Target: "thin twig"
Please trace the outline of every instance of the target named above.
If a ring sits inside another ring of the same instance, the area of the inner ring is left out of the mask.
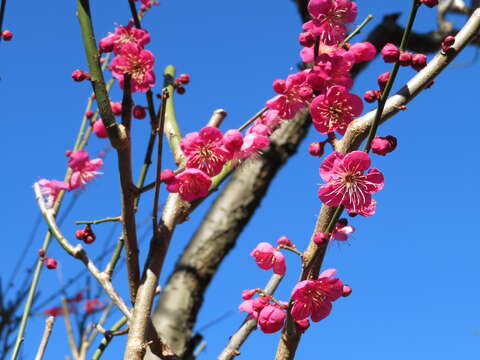
[[[54,316],[50,316],[46,318],[44,331],[38,350],[36,355],[35,360],[42,360],[52,331],[55,320]]]
[[[103,219],[88,221],[76,221],[75,224],[77,225],[84,224],[88,224],[95,225],[107,222],[116,222],[121,221],[121,217],[108,217]]]
[[[257,119],[263,115],[268,109],[266,106],[259,111],[251,118],[238,128],[238,131],[242,131]]]
[[[99,360],[102,355],[105,349],[108,345],[112,339],[112,337],[104,337],[101,342],[99,346],[92,357],[92,360]],[[121,327],[127,323],[127,319],[128,318],[124,317],[120,319],[111,327],[110,331],[116,331],[120,329]]]
[[[76,342],[74,336],[73,330],[71,322],[70,315],[68,308],[68,305],[65,297],[62,297],[61,302],[66,331],[69,346],[74,360],[79,360],[79,352],[76,346]]]

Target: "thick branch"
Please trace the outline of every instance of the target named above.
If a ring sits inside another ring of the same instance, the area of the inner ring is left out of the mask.
[[[270,148],[264,152],[263,156],[248,166],[237,170],[216,200],[179,260],[161,296],[154,315],[154,323],[160,334],[166,341],[175,353],[180,354],[184,352],[199,310],[203,301],[203,295],[211,280],[225,256],[235,245],[236,240],[241,231],[246,225],[265,194],[272,180],[290,156],[296,152],[299,144],[306,134],[310,121],[306,112],[301,112],[296,118],[288,122],[274,134]]]

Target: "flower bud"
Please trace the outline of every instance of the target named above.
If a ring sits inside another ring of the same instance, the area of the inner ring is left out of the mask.
[[[324,147],[325,143],[323,142],[314,142],[309,145],[309,151],[310,155],[320,157],[324,154]]]
[[[89,119],[93,118],[94,114],[94,112],[90,110],[89,110],[85,112],[85,116]]]
[[[315,39],[313,35],[309,32],[304,32],[299,34],[299,42],[302,46],[306,47],[310,47],[314,46],[315,42]]]
[[[185,94],[186,90],[183,86],[176,86],[175,88],[178,94],[181,95]]]
[[[175,180],[175,174],[173,170],[169,169],[166,169],[162,171],[160,175],[160,181],[164,183],[168,184]]]
[[[282,236],[277,240],[277,244],[279,245],[283,245],[295,248],[295,246],[286,236]]]
[[[371,147],[373,153],[383,156],[391,152],[396,148],[397,144],[397,140],[395,137],[388,135],[390,136],[382,137],[376,137],[372,140]]]
[[[340,227],[344,227],[348,225],[348,220],[346,218],[342,218],[337,221],[337,226]]]
[[[383,59],[386,63],[392,63],[398,61],[400,55],[400,51],[395,45],[391,43],[387,43],[383,48],[381,52]]]
[[[455,37],[453,36],[446,36],[441,45],[442,49],[444,52],[448,51],[455,42]]]
[[[352,292],[352,290],[350,286],[346,285],[344,285],[342,291],[342,296],[344,297],[348,297]]]
[[[368,103],[372,103],[376,101],[380,98],[381,95],[380,91],[376,90],[369,90],[364,93],[364,100]]]
[[[45,266],[49,269],[56,269],[58,265],[57,261],[53,258],[50,258],[46,257],[45,260]]]
[[[83,239],[86,244],[90,244],[94,242],[96,240],[96,236],[93,232],[89,234]]]
[[[45,249],[41,248],[38,250],[38,253],[39,257],[43,258],[44,257],[46,252],[45,253]]]
[[[437,5],[438,5],[438,0],[420,0],[420,3],[422,3],[427,6],[427,7],[432,8]]]
[[[112,34],[101,39],[99,43],[99,51],[105,53],[112,52],[114,47],[114,38],[113,34]]]
[[[390,77],[390,73],[388,72],[386,72],[380,75],[379,76],[377,80],[380,88],[383,91]]]
[[[84,229],[80,229],[75,231],[75,236],[78,240],[82,240],[83,242],[84,238],[88,235],[87,234]]]
[[[280,94],[283,94],[286,88],[286,84],[285,80],[277,79],[278,80],[274,80],[273,85],[273,90],[276,92]]]
[[[6,41],[10,41],[13,37],[13,33],[9,30],[3,30],[1,34],[3,40]]]
[[[318,245],[320,245],[328,241],[329,236],[323,232],[318,232],[314,234],[313,241]]]
[[[285,321],[286,317],[286,313],[278,307],[273,305],[266,305],[260,312],[258,316],[258,323],[261,330],[265,333],[273,333],[278,331],[283,328]]]
[[[122,111],[122,104],[119,102],[112,102],[111,100],[110,104],[112,112],[115,116],[121,115]]]
[[[82,70],[78,69],[74,71],[73,71],[71,75],[74,81],[79,82],[83,81],[87,79],[90,79],[90,75]]]
[[[186,85],[187,84],[190,82],[190,75],[188,74],[180,74],[176,80],[177,83]]]
[[[423,54],[414,54],[412,58],[412,65],[411,65],[414,70],[419,71],[423,69],[427,64],[427,57]]]
[[[399,57],[399,64],[402,66],[410,66],[412,63],[412,54],[408,52],[402,52]]]
[[[146,116],[146,112],[144,107],[139,105],[136,105],[133,109],[133,115],[135,118],[140,120],[145,118]]]
[[[108,134],[105,126],[101,118],[98,119],[93,123],[92,128],[93,131],[98,138],[107,138],[108,136]]]
[[[255,289],[251,289],[247,290],[243,290],[242,293],[242,297],[244,300],[248,300],[252,298],[255,295],[256,291]]]

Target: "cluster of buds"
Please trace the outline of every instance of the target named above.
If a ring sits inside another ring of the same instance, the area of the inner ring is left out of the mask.
[[[88,223],[83,229],[76,230],[75,233],[75,237],[79,240],[83,240],[86,244],[90,244],[94,242],[96,238],[96,236],[91,227]]]
[[[186,91],[185,87],[183,86],[189,84],[190,80],[190,75],[188,74],[180,74],[174,82],[175,89],[177,92],[177,93],[181,95],[185,93]]]
[[[355,231],[354,227],[348,225],[348,220],[345,218],[343,218],[338,220],[334,229],[331,233],[318,232],[313,235],[313,240],[318,246],[323,245],[329,241],[329,240],[346,241],[348,240],[348,236]]]
[[[239,309],[240,311],[248,313],[250,318],[255,318],[258,322],[258,324],[262,332],[267,333],[273,333],[282,329],[284,325],[286,317],[285,311],[288,307],[287,303],[276,300],[270,295],[265,294],[261,289],[252,289],[242,291],[242,297],[245,301],[240,304]],[[259,292],[260,296],[252,300],[254,294]]]
[[[86,80],[90,80],[91,78],[90,74],[79,69],[77,69],[72,72],[71,76],[74,81],[79,82]]]
[[[1,34],[1,38],[5,41],[10,41],[13,37],[13,33],[9,30],[3,30]]]
[[[406,51],[402,51],[395,45],[391,43],[387,43],[383,48],[381,52],[383,60],[387,63],[391,63],[398,62],[402,66],[410,66],[416,71],[420,71],[425,67],[427,63],[427,59],[425,55],[420,53],[414,54]]]
[[[38,254],[40,258],[40,260],[44,261],[45,265],[48,269],[56,269],[58,265],[57,261],[53,258],[47,257],[44,255],[46,254],[45,249],[42,248],[38,250]]]

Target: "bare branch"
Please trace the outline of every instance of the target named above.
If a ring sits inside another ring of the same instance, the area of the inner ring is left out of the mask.
[[[54,316],[49,316],[45,321],[45,326],[43,335],[36,355],[35,360],[42,360],[43,357],[52,331],[55,320]]]

